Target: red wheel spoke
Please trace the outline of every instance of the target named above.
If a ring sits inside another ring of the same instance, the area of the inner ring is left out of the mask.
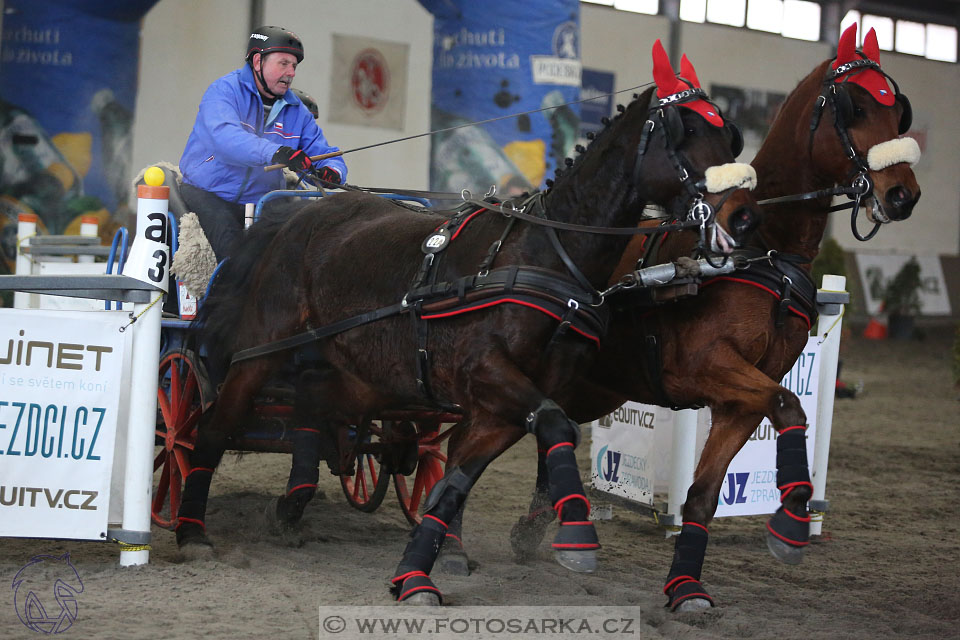
[[[366,459],[369,470],[372,483],[374,487],[378,484],[378,478],[377,473],[375,467],[375,461],[374,456],[366,456]]]
[[[192,407],[195,399],[197,387],[197,380],[195,375],[191,374],[187,376],[186,383],[179,396],[175,411],[177,423],[181,424],[187,413]]]
[[[369,495],[366,478],[366,474],[363,468],[363,463],[361,459],[357,461],[358,476],[359,482],[362,486],[363,498],[363,502],[365,503],[369,501]]]
[[[183,477],[179,472],[178,468],[174,467],[171,472],[170,477],[170,492],[169,496],[170,514],[171,521],[175,522],[179,512],[183,482]]]
[[[163,388],[158,388],[158,403],[160,408],[164,423],[169,428],[173,423],[173,418],[168,397]]]

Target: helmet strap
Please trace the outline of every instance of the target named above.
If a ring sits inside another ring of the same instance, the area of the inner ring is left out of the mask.
[[[254,68],[252,56],[250,63],[255,76],[259,81],[262,91],[266,93],[274,99],[278,99],[280,96],[272,92],[267,85],[263,73],[264,60],[267,54],[260,53],[254,55],[260,55],[260,70],[258,71]]]

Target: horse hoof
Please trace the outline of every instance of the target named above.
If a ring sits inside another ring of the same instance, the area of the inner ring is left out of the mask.
[[[467,554],[463,551],[458,549],[454,551],[446,551],[442,550],[439,557],[439,569],[445,574],[458,576],[469,576],[471,572],[469,567]]]
[[[440,597],[435,593],[424,591],[413,594],[398,603],[401,605],[424,606],[440,606],[441,604]]]
[[[712,608],[712,605],[710,601],[702,598],[690,598],[680,603],[676,608],[675,611],[681,613],[700,611]]]
[[[568,550],[556,550],[555,555],[556,561],[562,566],[569,570],[579,573],[592,573],[596,571],[598,564],[597,554],[595,550],[572,551]]]
[[[790,565],[797,565],[801,563],[804,557],[805,551],[804,547],[798,547],[789,545],[777,538],[768,531],[766,534],[766,540],[767,546],[771,554],[780,562]]]

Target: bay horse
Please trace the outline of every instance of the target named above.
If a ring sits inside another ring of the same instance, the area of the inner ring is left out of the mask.
[[[730,248],[755,224],[755,202],[747,187],[756,182],[752,167],[734,163],[737,133],[695,84],[675,91],[675,79],[659,40],[655,47],[656,96],[651,86],[619,114],[545,193],[502,205],[479,203],[450,217],[408,208],[366,193],[332,194],[281,221],[261,221],[251,227],[240,246],[220,270],[196,320],[197,336],[213,371],[225,371],[217,400],[201,420],[183,492],[176,531],[178,545],[208,544],[204,521],[210,482],[226,446],[266,379],[289,363],[291,346],[309,343],[316,356],[309,391],[317,431],[366,422],[386,410],[414,406],[454,408],[464,417],[453,434],[456,452],[448,458],[447,471],[428,496],[424,521],[414,530],[391,584],[397,600],[439,604],[441,594],[428,577],[449,522],[488,463],[527,433],[533,433],[547,454],[552,498],[563,525],[554,545],[565,566],[591,566],[599,547],[574,457],[580,427],[562,412],[557,394],[595,356],[606,322],[602,292],[648,203],[713,215],[726,230],[714,224],[708,237],[713,249]],[[286,497],[293,502],[316,489],[316,470],[295,464],[290,481],[300,489]],[[293,448],[315,449],[315,441],[294,439]]]
[[[805,448],[807,418],[796,395],[779,384],[805,346],[815,315],[815,285],[809,277],[811,261],[816,257],[831,207],[831,194],[842,191],[864,202],[871,220],[879,224],[909,218],[921,192],[911,167],[919,158],[919,147],[911,138],[897,138],[910,128],[911,108],[894,81],[880,69],[876,34],[871,28],[860,51],[856,50],[856,24],[843,32],[835,58],[816,66],[787,97],[753,163],[758,175],[757,195],[765,214],[743,253],[754,261],[747,270],[705,281],[698,295],[642,313],[610,299],[614,308],[609,333],[591,370],[571,383],[578,392],[557,394],[570,401],[562,406],[571,418],[583,423],[604,416],[629,400],[669,407],[711,407],[712,424],[682,510],[682,525],[664,590],[670,610],[708,608],[714,602],[700,581],[710,522],[715,512],[727,466],[766,416],[777,430],[777,483],[783,503],[767,525],[767,547],[779,561],[799,563],[809,540],[807,503],[812,493]],[[531,556],[554,515],[550,509],[544,455],[540,452],[536,490],[528,513],[510,535],[519,558]],[[661,243],[659,260],[687,253],[691,240],[682,232]],[[631,241],[615,279],[644,256],[642,242]],[[861,239],[853,211],[854,234]]]

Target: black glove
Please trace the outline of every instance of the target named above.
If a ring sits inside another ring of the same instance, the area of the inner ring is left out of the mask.
[[[315,172],[318,178],[326,182],[337,184],[341,184],[341,179],[339,173],[335,170],[326,166],[318,168]]]
[[[274,155],[272,159],[272,164],[282,164],[294,171],[300,172],[309,170],[312,166],[312,162],[309,157],[303,150],[299,149],[295,150],[287,146],[281,146]]]

